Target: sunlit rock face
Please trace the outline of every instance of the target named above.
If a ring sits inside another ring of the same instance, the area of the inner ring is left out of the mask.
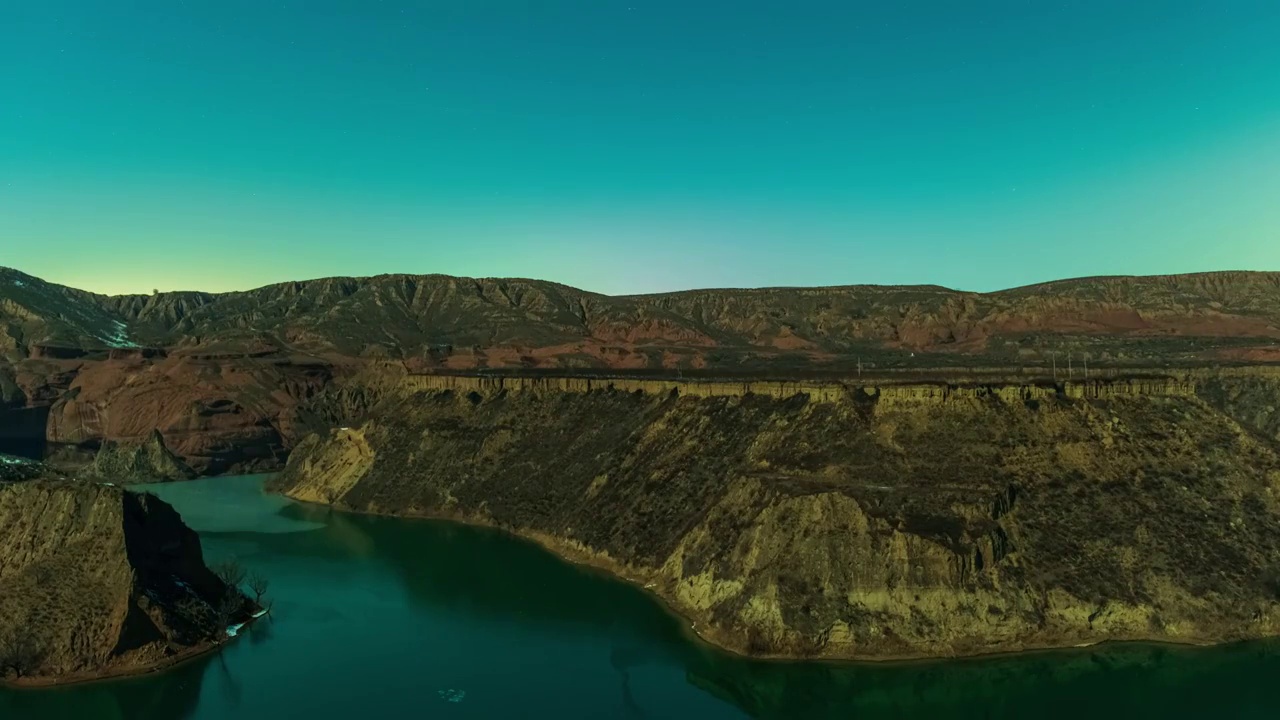
[[[501,526],[645,585],[683,613],[702,636],[738,651],[772,655],[883,658],[968,654],[1130,639],[1212,642],[1275,634],[1280,590],[1280,456],[1242,408],[1264,407],[1279,397],[1269,383],[1218,377],[1213,394],[1232,386],[1231,402],[1206,402],[1194,380],[1100,383],[1075,386],[835,386],[812,394],[781,386],[596,384],[477,380],[411,381],[370,410],[365,422],[308,437],[297,447],[276,487],[295,498],[374,512],[448,517]]]

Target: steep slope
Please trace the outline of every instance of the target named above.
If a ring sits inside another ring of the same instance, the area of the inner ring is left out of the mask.
[[[650,588],[693,622],[696,632],[725,647],[765,655],[882,658],[969,654],[1127,639],[1211,642],[1275,634],[1280,626],[1280,460],[1276,448],[1197,396],[1193,383],[1179,380],[1034,386],[903,385],[875,387],[644,383],[441,378],[383,401],[366,424],[308,438],[296,449],[276,487],[293,497],[371,512],[448,517],[501,526],[578,560],[599,565]]]
[[[30,682],[54,679],[83,679],[109,674],[141,670],[172,662],[225,640],[225,620],[242,617],[250,604],[205,567],[198,539],[171,507],[155,498],[103,485],[62,481],[35,481],[0,484],[0,676]]]
[[[0,267],[0,353],[27,350],[36,346],[73,349],[94,348],[133,347],[124,318],[109,309],[105,297],[44,281],[9,268]]]

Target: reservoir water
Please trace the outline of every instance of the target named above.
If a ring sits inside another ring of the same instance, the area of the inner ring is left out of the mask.
[[[762,662],[722,653],[694,639],[682,624],[643,592],[597,572],[572,566],[530,544],[490,530],[439,522],[347,515],[261,493],[262,476],[210,479],[145,488],[172,503],[201,535],[207,561],[233,556],[270,578],[273,613],[220,652],[157,674],[52,690],[0,691],[0,719],[240,719],[372,720],[376,718],[632,718],[718,720],[724,718],[1139,718],[1273,718],[1280,713],[1280,644],[1256,643],[1205,649],[1128,645],[994,658],[880,665]]]

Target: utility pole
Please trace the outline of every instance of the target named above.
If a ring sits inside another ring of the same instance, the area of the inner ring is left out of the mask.
[[[1056,356],[1059,352],[1055,350],[1056,351],[1049,351],[1052,360],[1053,374],[1053,378],[1056,382],[1057,377],[1056,372]]]
[[[858,377],[861,378],[862,376],[862,362],[860,357],[859,355],[857,363],[858,373]]]
[[[1068,376],[1069,380],[1073,378],[1072,355],[1069,351],[1067,354],[1068,364]]]

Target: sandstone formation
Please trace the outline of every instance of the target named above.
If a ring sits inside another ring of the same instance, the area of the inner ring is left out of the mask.
[[[1274,440],[1257,433],[1272,417],[1250,409],[1280,405],[1273,383],[1240,373],[1207,380],[1192,377],[1050,385],[825,385],[670,383],[637,385],[560,380],[406,379],[401,393],[388,393],[364,423],[308,437],[295,450],[276,488],[296,498],[370,512],[444,517],[504,527],[578,561],[599,565],[649,588],[690,620],[696,632],[722,646],[754,654],[878,659],[982,653],[1140,638],[1199,643],[1272,635],[1280,631],[1280,459]]]
[[[177,513],[163,501],[103,484],[52,480],[0,483],[0,680],[34,683],[83,679],[150,669],[182,659],[225,640],[226,620],[243,618],[252,605],[205,567],[197,535],[183,524]]]

